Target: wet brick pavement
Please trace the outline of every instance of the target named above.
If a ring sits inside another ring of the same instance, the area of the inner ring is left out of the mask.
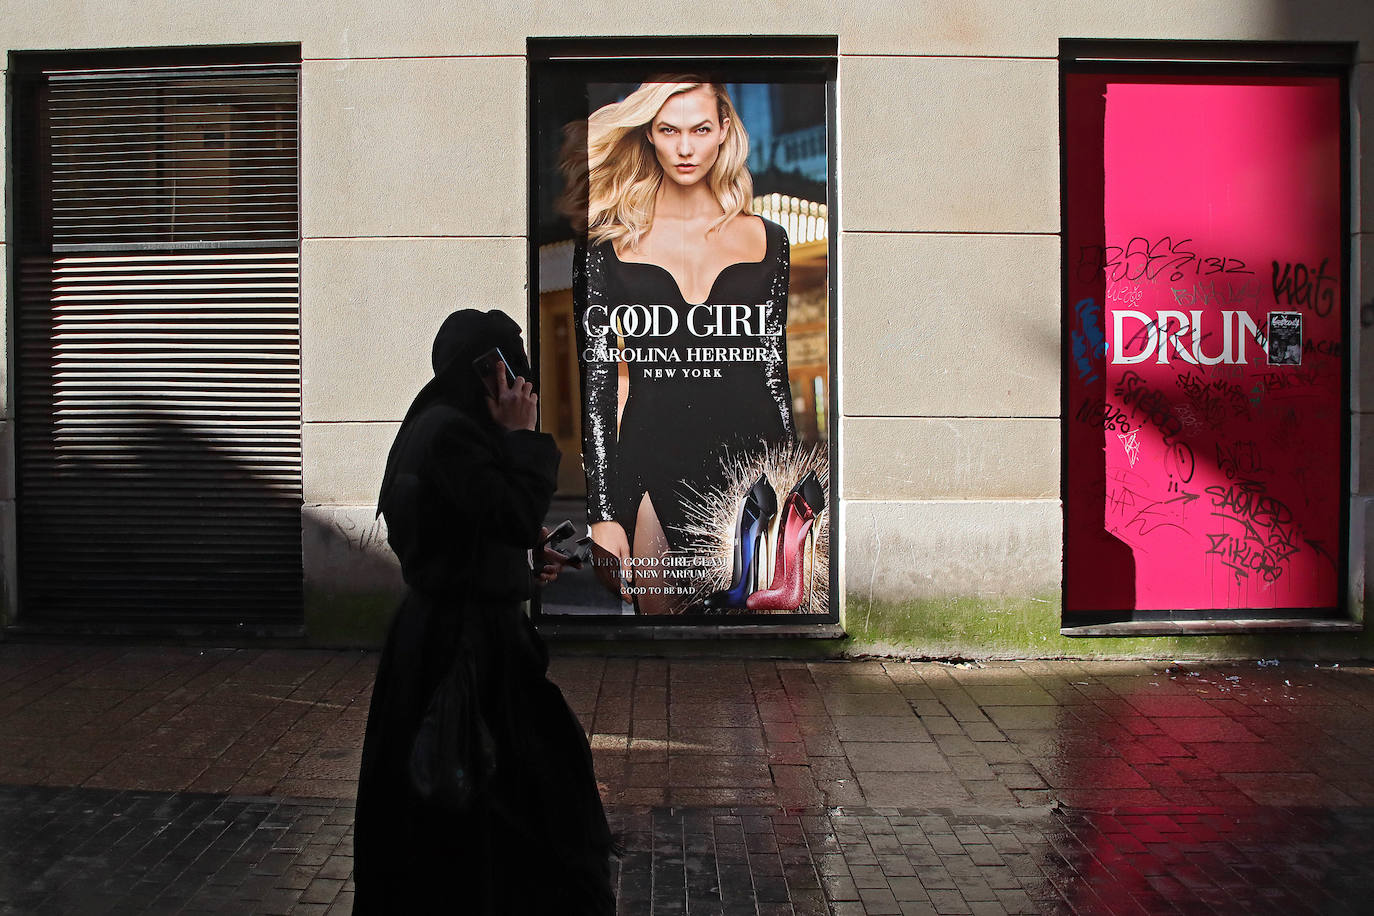
[[[733,916],[859,916],[863,914],[1103,913],[1296,914],[1367,913],[1374,894],[1374,813],[1366,809],[1121,810],[1109,813],[1064,810],[985,812],[924,809],[614,808],[610,820],[627,847],[617,874],[619,913]],[[351,911],[352,807],[348,801],[224,797],[219,795],[66,788],[6,787],[0,790],[0,914],[347,913]]]
[[[1043,662],[968,664],[562,657],[552,671],[591,735],[603,797],[628,849],[617,876],[623,914],[1200,913],[1359,913],[1374,901],[1374,670],[1364,666]],[[15,645],[0,645],[0,913],[347,913],[351,900],[353,784],[375,658],[370,653]]]
[[[0,858],[0,914],[275,913],[350,912],[353,807],[349,802],[228,797],[196,793],[163,793],[101,789],[6,787],[0,790],[0,835],[6,839]]]

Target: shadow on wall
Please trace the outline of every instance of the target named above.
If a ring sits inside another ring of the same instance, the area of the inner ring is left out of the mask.
[[[120,394],[117,387],[88,390],[69,384],[24,392],[29,403],[42,398],[26,415],[56,418],[23,422],[17,431],[19,546],[18,564],[19,606],[11,624],[19,630],[186,637],[240,632],[247,638],[284,635],[303,623],[308,644],[343,647],[380,645],[401,591],[399,568],[373,507],[302,506],[299,443],[270,424],[244,435],[226,432],[223,418],[197,403],[201,395],[169,392],[164,400],[107,400]],[[230,418],[246,429],[262,417]],[[100,424],[90,422],[92,408],[103,412]],[[102,406],[81,403],[92,398],[108,401]]]
[[[116,382],[101,389],[72,385],[51,393],[53,407],[40,421],[21,419],[18,434],[18,479],[20,626],[131,633],[142,631],[192,633],[198,628],[288,626],[299,621],[301,570],[298,545],[300,495],[298,446],[261,432],[247,437],[225,432],[216,406],[200,406],[195,395],[169,394],[166,401],[127,400],[94,407],[82,401],[109,399]]]

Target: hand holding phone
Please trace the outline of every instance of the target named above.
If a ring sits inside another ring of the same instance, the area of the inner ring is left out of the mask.
[[[551,530],[546,530],[538,545],[540,547],[548,546],[556,550],[560,548],[561,542],[572,536],[575,530],[573,523],[569,520],[565,520]]]
[[[476,358],[473,363],[474,370],[483,381],[490,397],[498,399],[502,387],[501,380],[504,375],[506,389],[515,386],[516,378],[499,347],[494,347]]]
[[[546,584],[555,580],[565,567],[580,569],[582,565],[581,558],[575,553],[570,555],[561,551],[561,542],[575,532],[571,521],[564,521],[552,530],[545,527],[541,529],[541,537],[532,552],[532,562],[540,582]]]
[[[541,567],[539,577],[541,581],[547,583],[556,578],[563,568],[582,569],[584,556],[580,549],[565,552],[562,543],[576,531],[570,520],[566,520],[551,530],[544,528],[534,553],[536,566]]]
[[[513,374],[499,348],[493,348],[474,360],[474,369],[483,381],[488,393],[488,407],[494,422],[508,431],[535,429],[538,413],[538,401],[531,382]]]

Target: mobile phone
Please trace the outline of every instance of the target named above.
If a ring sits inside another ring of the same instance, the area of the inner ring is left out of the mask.
[[[593,563],[592,546],[594,543],[590,534],[587,534],[575,541],[574,549],[570,552],[570,556],[576,560],[579,568],[584,564]]]
[[[473,363],[474,370],[483,381],[490,396],[495,399],[498,395],[498,380],[500,373],[504,372],[507,387],[512,387],[515,382],[515,377],[499,347],[494,347],[476,358]]]
[[[575,530],[573,523],[569,520],[564,520],[550,532],[548,536],[541,540],[538,546],[542,548],[547,546],[558,551],[561,542],[572,536]]]
[[[592,550],[593,541],[588,533],[574,541],[570,549],[561,546],[553,548],[568,558],[564,565],[573,569],[580,570],[586,565],[595,563]]]

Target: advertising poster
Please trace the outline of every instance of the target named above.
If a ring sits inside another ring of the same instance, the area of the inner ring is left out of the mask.
[[[1066,78],[1067,236],[1065,324],[1066,614],[1094,612],[1206,613],[1248,618],[1337,609],[1342,571],[1346,375],[1341,112],[1345,94],[1337,77],[1190,78],[1071,74]]]
[[[716,67],[685,70],[678,64],[598,72],[586,67],[537,81],[533,99],[538,293],[536,332],[541,380],[541,428],[556,437],[564,459],[549,528],[569,519],[575,533],[563,543],[585,557],[585,569],[564,575],[543,591],[537,612],[544,617],[728,618],[830,614],[830,277],[827,85],[824,79]]]

